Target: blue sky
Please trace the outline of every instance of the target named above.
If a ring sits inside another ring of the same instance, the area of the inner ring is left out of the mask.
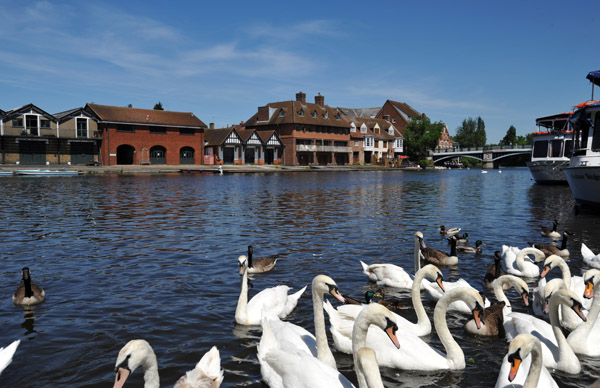
[[[446,122],[452,136],[465,118],[481,116],[486,124],[488,143],[498,142],[512,124],[521,136],[535,130],[535,118],[570,110],[571,106],[591,98],[591,84],[584,78],[589,71],[600,69],[600,49],[595,38],[600,26],[600,1],[428,1],[414,2],[392,1],[357,2],[349,1],[292,2],[104,1],[0,1],[0,109],[8,110],[31,102],[52,114],[91,103],[152,108],[159,100],[167,110],[192,111],[205,123],[213,122],[219,127],[249,119],[265,103],[295,99],[295,92],[304,91],[311,102],[317,93],[323,94],[327,105],[358,108],[380,106],[388,99],[405,102],[434,120]],[[594,96],[600,99],[600,87]]]

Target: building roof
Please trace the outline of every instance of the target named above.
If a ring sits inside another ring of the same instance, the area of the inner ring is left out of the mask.
[[[86,116],[91,118],[94,120],[99,120],[91,111],[87,110],[83,107],[80,107],[57,113],[53,114],[55,118],[61,123],[65,122],[73,118],[77,117]]]
[[[392,124],[386,120],[382,119],[362,117],[351,117],[350,120],[355,123],[358,132],[363,123],[367,126],[368,130],[368,134],[360,134],[359,132],[351,133],[351,137],[355,138],[360,137],[367,135],[373,136],[379,140],[388,140],[390,141],[402,136],[399,130]],[[390,135],[388,131],[390,127],[394,127],[394,135]],[[378,125],[380,130],[379,132],[375,131],[376,124]]]
[[[205,144],[207,146],[219,146],[225,143],[226,140],[230,135],[232,131],[235,131],[235,128],[231,127],[227,127],[229,128],[209,129],[204,132]]]
[[[251,127],[264,125],[287,124],[299,124],[323,126],[348,128],[349,122],[343,114],[336,108],[325,105],[320,105],[313,103],[304,103],[297,101],[270,102],[265,107],[259,107],[259,110],[268,110],[267,120],[258,121],[259,111],[244,124]],[[283,115],[279,114],[283,110]]]
[[[4,115],[4,119],[8,119],[28,113],[32,111],[56,122],[56,118],[51,114],[45,111],[31,103],[7,111]]]
[[[190,127],[199,128],[206,128],[207,126],[191,112],[160,111],[160,110],[119,107],[89,103],[85,106],[98,117],[101,122],[123,123],[162,126]]]
[[[343,114],[347,116],[358,117],[364,117],[375,118],[381,109],[380,107],[370,108],[351,108],[337,107]]]

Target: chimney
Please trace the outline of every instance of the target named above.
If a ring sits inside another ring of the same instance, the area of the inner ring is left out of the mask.
[[[296,101],[301,103],[304,104],[306,103],[306,94],[300,91],[301,92],[296,93]]]
[[[324,106],[324,96],[322,96],[319,92],[317,96],[315,96],[315,104],[319,105],[320,106]]]
[[[215,124],[211,122],[210,124],[209,122],[209,129],[215,129]]]

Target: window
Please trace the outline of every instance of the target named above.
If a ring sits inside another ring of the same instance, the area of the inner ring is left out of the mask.
[[[356,132],[356,127],[354,123],[351,124],[350,132],[354,132],[352,133]]]
[[[15,127],[23,127],[23,119],[21,118],[15,118],[17,119],[12,119],[12,126]]]
[[[533,152],[533,157],[547,157],[548,149],[548,141],[536,141],[535,143],[534,141]]]
[[[335,117],[337,119],[335,120],[340,120],[340,115],[338,112]]]
[[[38,116],[34,115],[26,115],[25,118],[25,123],[26,127],[25,128],[28,133],[29,134],[37,136],[39,135],[38,126]]]
[[[149,130],[150,133],[153,134],[166,134],[167,132],[167,131],[166,127],[150,127]]]
[[[549,157],[559,157],[563,156],[561,154],[563,141],[559,139],[555,140],[551,141],[550,153]]]
[[[592,136],[593,136],[592,140],[591,149],[593,151],[600,151],[600,115],[596,114],[595,124],[594,127]]]
[[[195,135],[195,129],[193,128],[180,128],[179,130],[179,134],[182,135],[191,135],[191,136]]]
[[[76,121],[76,137],[82,137],[87,138],[88,136],[88,120],[84,118],[77,118]]]
[[[124,132],[135,132],[135,128],[133,125],[123,124],[119,124],[117,127],[117,131]]]
[[[328,119],[329,115],[328,117],[328,112],[326,111],[323,115],[324,118],[327,119]]]
[[[339,147],[345,147],[347,146],[347,142],[343,141],[334,141],[334,146]]]
[[[315,111],[317,110],[313,111],[312,116],[313,118],[317,118],[318,117],[318,113]]]
[[[303,109],[300,109],[300,111],[298,111],[298,115],[302,117],[304,116],[304,112]]]
[[[283,117],[285,116],[285,112],[283,108],[281,108],[279,112],[279,117]]]
[[[50,128],[50,120],[46,119],[42,119],[41,121],[40,119],[40,127],[43,128]]]
[[[357,148],[359,145],[359,141],[357,140],[355,140],[355,144],[354,144]]]
[[[396,123],[396,118],[393,118],[392,121],[392,123]]]

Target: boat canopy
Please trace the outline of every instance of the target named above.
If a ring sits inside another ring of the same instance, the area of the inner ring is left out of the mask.
[[[592,71],[589,73],[588,74],[586,78],[590,80],[593,84],[600,86],[600,70],[595,70],[597,71]]]
[[[549,116],[541,117],[536,119],[536,125],[547,128],[551,130],[564,131],[568,130],[568,120],[570,116],[573,112],[565,112],[563,113],[557,114]]]

